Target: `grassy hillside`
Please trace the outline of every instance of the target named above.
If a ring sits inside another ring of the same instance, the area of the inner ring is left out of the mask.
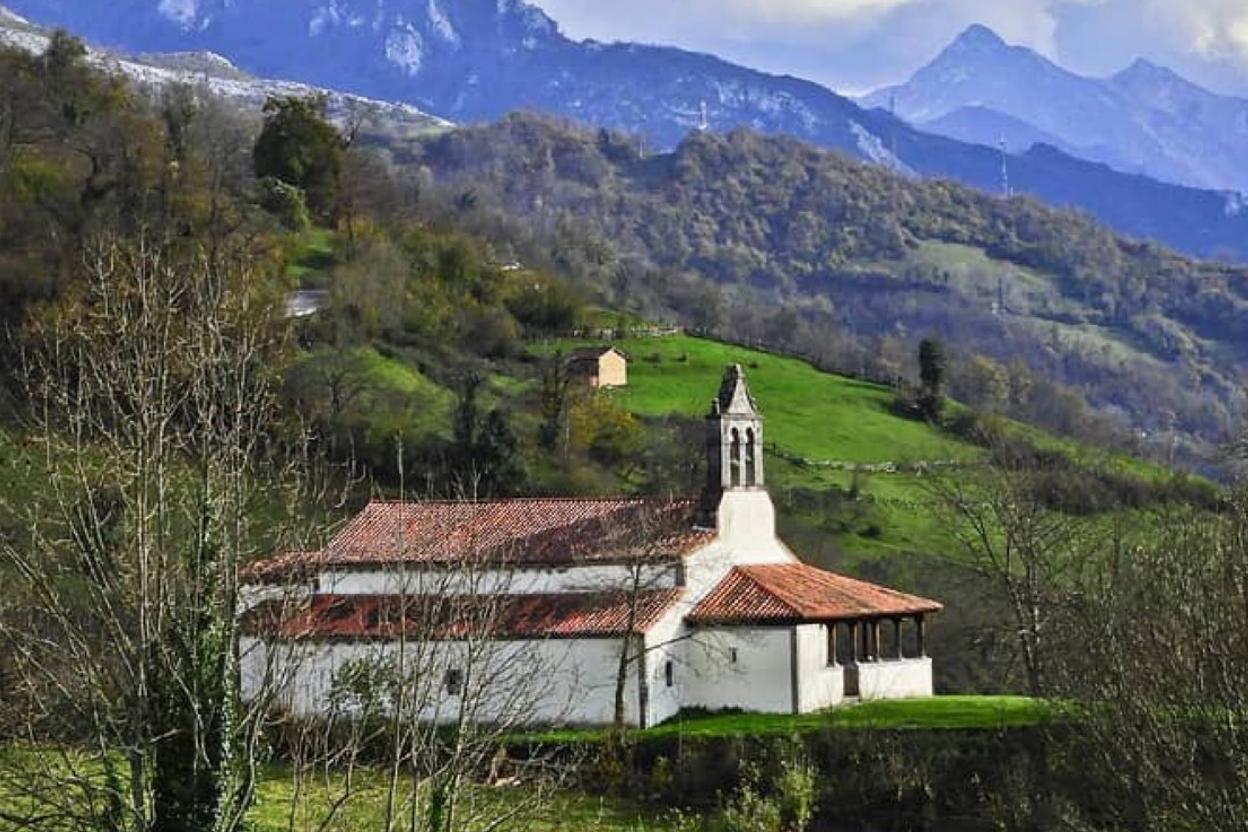
[[[574,265],[576,275],[617,307],[676,317],[709,331],[735,333],[815,356],[826,366],[867,367],[882,378],[898,370],[890,341],[912,346],[921,337],[938,336],[967,358],[980,353],[1005,366],[1016,362],[1043,379],[1070,387],[1108,419],[1151,435],[1177,435],[1189,461],[1212,459],[1217,444],[1238,428],[1245,414],[1243,359],[1248,349],[1239,321],[1248,309],[1248,270],[1180,257],[1156,245],[1123,239],[1078,214],[1054,210],[1024,198],[1003,200],[947,182],[914,180],[791,140],[749,133],[690,135],[673,154],[643,158],[620,152],[611,137],[527,115],[451,133],[427,142],[422,160],[451,196],[471,191],[484,213],[492,211],[532,234],[546,234],[558,260]],[[1011,400],[1018,414],[1066,432],[1070,418],[1048,406]]]
[[[684,415],[703,416],[716,392],[726,364],[739,363],[745,368],[750,387],[766,417],[766,440],[786,452],[813,460],[856,463],[911,462],[926,460],[971,460],[983,455],[978,449],[950,438],[926,424],[900,418],[891,411],[893,392],[879,385],[822,372],[803,361],[691,336],[673,336],[642,339],[625,339],[614,344],[630,355],[630,386],[615,394],[628,409],[642,416]],[[572,349],[574,342],[557,343],[556,349]]]
[[[630,411],[642,417],[678,416],[699,420],[705,415],[727,364],[738,363],[745,368],[751,389],[765,417],[769,486],[781,505],[782,524],[818,529],[833,539],[844,555],[868,555],[880,552],[936,552],[948,550],[953,544],[927,511],[914,511],[914,505],[928,500],[923,478],[907,470],[912,464],[935,461],[974,463],[984,458],[985,450],[946,434],[924,422],[902,418],[892,411],[893,392],[881,386],[819,371],[804,361],[690,336],[619,340],[616,345],[630,354],[629,387],[608,394]],[[794,487],[819,491],[855,489],[861,497],[835,520],[792,499]],[[537,352],[549,355],[574,349],[581,342],[565,341],[541,345]],[[895,462],[897,473],[853,472],[848,466],[876,465]],[[792,528],[810,544],[813,532]]]
[[[780,507],[782,523],[813,560],[854,563],[880,554],[953,554],[958,544],[934,512],[930,486],[932,474],[966,471],[988,464],[988,451],[937,426],[899,415],[894,408],[895,391],[880,385],[820,371],[805,361],[698,337],[678,336],[622,339],[612,343],[630,355],[629,386],[606,394],[640,418],[681,417],[700,420],[706,412],[727,364],[741,363],[764,416],[769,486]],[[1058,451],[1086,463],[1150,482],[1170,476],[1163,469],[1136,459],[1083,446],[1021,424],[1007,423],[1011,432],[1038,447]],[[543,343],[532,350],[548,358],[586,344],[572,339]],[[815,498],[830,493],[844,497],[831,502]]]

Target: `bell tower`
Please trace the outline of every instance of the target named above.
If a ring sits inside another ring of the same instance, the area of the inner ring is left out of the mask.
[[[712,526],[721,501],[725,493],[760,491],[765,487],[763,456],[763,419],[749,391],[744,372],[739,364],[733,364],[726,368],[718,393],[706,418],[707,432],[708,478],[704,495],[704,513]]]

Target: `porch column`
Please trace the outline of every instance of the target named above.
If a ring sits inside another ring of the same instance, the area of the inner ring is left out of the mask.
[[[925,619],[924,615],[920,614],[916,616],[917,630],[917,635],[918,657],[923,658],[927,657],[926,648],[926,634]]]
[[[902,628],[903,620],[901,617],[893,618],[894,631],[895,633],[896,659],[900,660],[904,659],[904,651],[902,635]]]
[[[860,623],[855,620],[847,625],[852,656],[851,664],[858,664],[862,657],[860,641]]]
[[[871,623],[872,647],[872,657],[874,661],[878,661],[882,658],[881,653],[881,621],[878,618]]]
[[[837,646],[838,626],[837,622],[830,622],[827,626],[827,651],[828,659],[827,663],[830,667],[838,665]]]

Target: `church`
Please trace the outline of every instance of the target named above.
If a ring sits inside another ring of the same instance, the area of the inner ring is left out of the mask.
[[[253,566],[245,577],[240,651],[245,695],[267,695],[292,712],[309,715],[342,705],[347,669],[398,667],[419,718],[442,721],[468,718],[531,725],[658,724],[689,708],[797,714],[830,708],[848,701],[932,696],[933,689],[925,626],[940,603],[806,565],[776,536],[774,508],[766,487],[763,420],[740,366],[728,366],[707,418],[707,484],[699,498],[526,498],[477,501],[372,501],[319,551],[286,553]]]

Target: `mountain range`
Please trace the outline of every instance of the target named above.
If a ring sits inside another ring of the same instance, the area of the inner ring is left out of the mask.
[[[953,179],[997,194],[1002,192],[1004,160],[1011,191],[1087,212],[1124,234],[1159,241],[1196,256],[1248,261],[1248,220],[1235,193],[1172,185],[1070,156],[1060,144],[1044,144],[1004,158],[998,149],[919,130],[881,108],[868,109],[813,82],[755,71],[711,56],[668,47],[569,39],[539,8],[521,0],[293,0],[279,3],[254,0],[5,0],[17,13],[45,25],[62,27],[103,46],[132,53],[207,51],[224,56],[251,75],[291,80],[383,101],[398,101],[459,123],[492,120],[514,110],[541,110],[586,124],[630,131],[649,149],[670,149],[697,127],[723,132],[743,125],[764,133],[792,135],[911,175]]]
[[[241,70],[224,57],[211,52],[183,52],[125,55],[98,48],[88,48],[88,59],[98,67],[121,74],[139,88],[154,92],[178,85],[204,89],[244,110],[259,113],[269,96],[325,96],[328,113],[338,121],[352,120],[358,124],[362,133],[384,139],[409,137],[431,129],[447,127],[449,123],[408,104],[378,100],[296,82],[259,78]],[[47,48],[51,33],[0,6],[0,44],[39,54]]]
[[[866,106],[887,108],[921,128],[965,141],[994,145],[1003,137],[1011,147],[1022,149],[1041,141],[1087,159],[1104,162],[1122,171],[1142,173],[1160,180],[1199,187],[1248,191],[1248,156],[1243,149],[1248,136],[1248,100],[1218,95],[1183,78],[1168,69],[1141,59],[1109,78],[1084,77],[1064,69],[1031,49],[1006,43],[990,29],[977,25],[968,29],[932,61],[918,70],[905,83],[873,92],[859,101]]]

